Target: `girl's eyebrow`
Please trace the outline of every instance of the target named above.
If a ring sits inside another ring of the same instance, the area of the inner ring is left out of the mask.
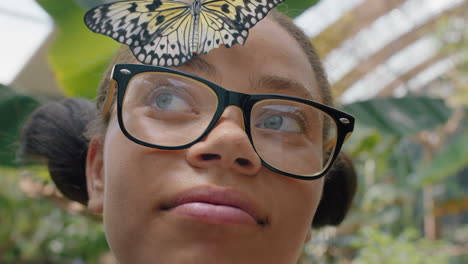
[[[184,65],[188,67],[189,67],[193,70],[203,73],[207,74],[207,75],[215,77],[215,79],[219,79],[220,75],[215,66],[203,59],[198,56],[195,56]]]
[[[274,93],[280,91],[291,90],[299,95],[297,96],[307,99],[318,102],[320,102],[320,97],[310,89],[307,88],[300,82],[291,78],[274,75],[264,75],[259,78],[251,78],[251,80],[257,79],[255,81],[251,81],[251,87],[261,87],[270,89]],[[190,61],[185,64],[185,66],[189,67],[193,70],[212,76],[215,81],[220,80],[220,76],[221,76],[214,65],[203,59],[198,56],[194,56]]]
[[[261,87],[269,89],[275,92],[287,90],[291,90],[295,93],[297,93],[299,97],[302,97],[313,101],[320,102],[320,97],[310,89],[306,88],[302,83],[296,80],[290,78],[273,75],[264,75],[255,81],[253,87]]]

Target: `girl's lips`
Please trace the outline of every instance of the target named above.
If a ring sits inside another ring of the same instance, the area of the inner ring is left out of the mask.
[[[257,223],[255,219],[252,216],[241,209],[234,207],[223,205],[217,205],[209,203],[201,202],[190,202],[182,204],[171,209],[170,211],[180,216],[184,217],[193,218],[200,221],[218,224],[249,224],[253,225]]]
[[[161,208],[182,217],[209,223],[224,224],[265,225],[266,221],[260,215],[258,207],[242,193],[235,191],[231,189],[212,186],[199,186],[179,193],[168,203]]]

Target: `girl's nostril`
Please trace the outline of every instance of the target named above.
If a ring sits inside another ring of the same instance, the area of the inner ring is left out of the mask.
[[[217,160],[221,159],[220,155],[216,154],[202,154],[200,155],[202,160]]]
[[[236,158],[236,162],[240,165],[242,166],[246,166],[250,165],[250,161],[247,159],[242,158],[238,158],[237,160]]]

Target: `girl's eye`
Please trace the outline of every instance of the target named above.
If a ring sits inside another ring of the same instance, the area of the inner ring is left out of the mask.
[[[274,130],[278,130],[288,132],[297,132],[297,133],[302,131],[301,126],[299,121],[293,118],[286,116],[275,114],[276,115],[271,115],[256,124],[256,127],[266,129]]]
[[[162,110],[171,111],[183,112],[188,111],[190,110],[190,106],[185,100],[178,96],[167,92],[165,92],[158,94],[155,98],[154,102],[154,106]]]
[[[263,124],[264,128],[269,129],[273,129],[275,130],[280,129],[283,123],[283,119],[281,116],[277,115],[274,115],[264,120]]]

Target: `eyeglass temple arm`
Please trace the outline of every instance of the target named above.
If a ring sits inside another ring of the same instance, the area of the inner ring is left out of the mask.
[[[110,113],[110,108],[112,104],[113,100],[113,99],[117,85],[117,83],[114,79],[110,79],[110,81],[106,97],[105,102],[103,109],[103,114],[104,118],[107,118]]]
[[[327,150],[331,149],[335,144],[334,142],[336,142],[336,136],[334,137],[329,139],[325,144],[325,145],[324,149]],[[351,132],[348,132],[345,137],[343,141],[343,143],[346,142],[351,135],[352,134],[352,130]]]

